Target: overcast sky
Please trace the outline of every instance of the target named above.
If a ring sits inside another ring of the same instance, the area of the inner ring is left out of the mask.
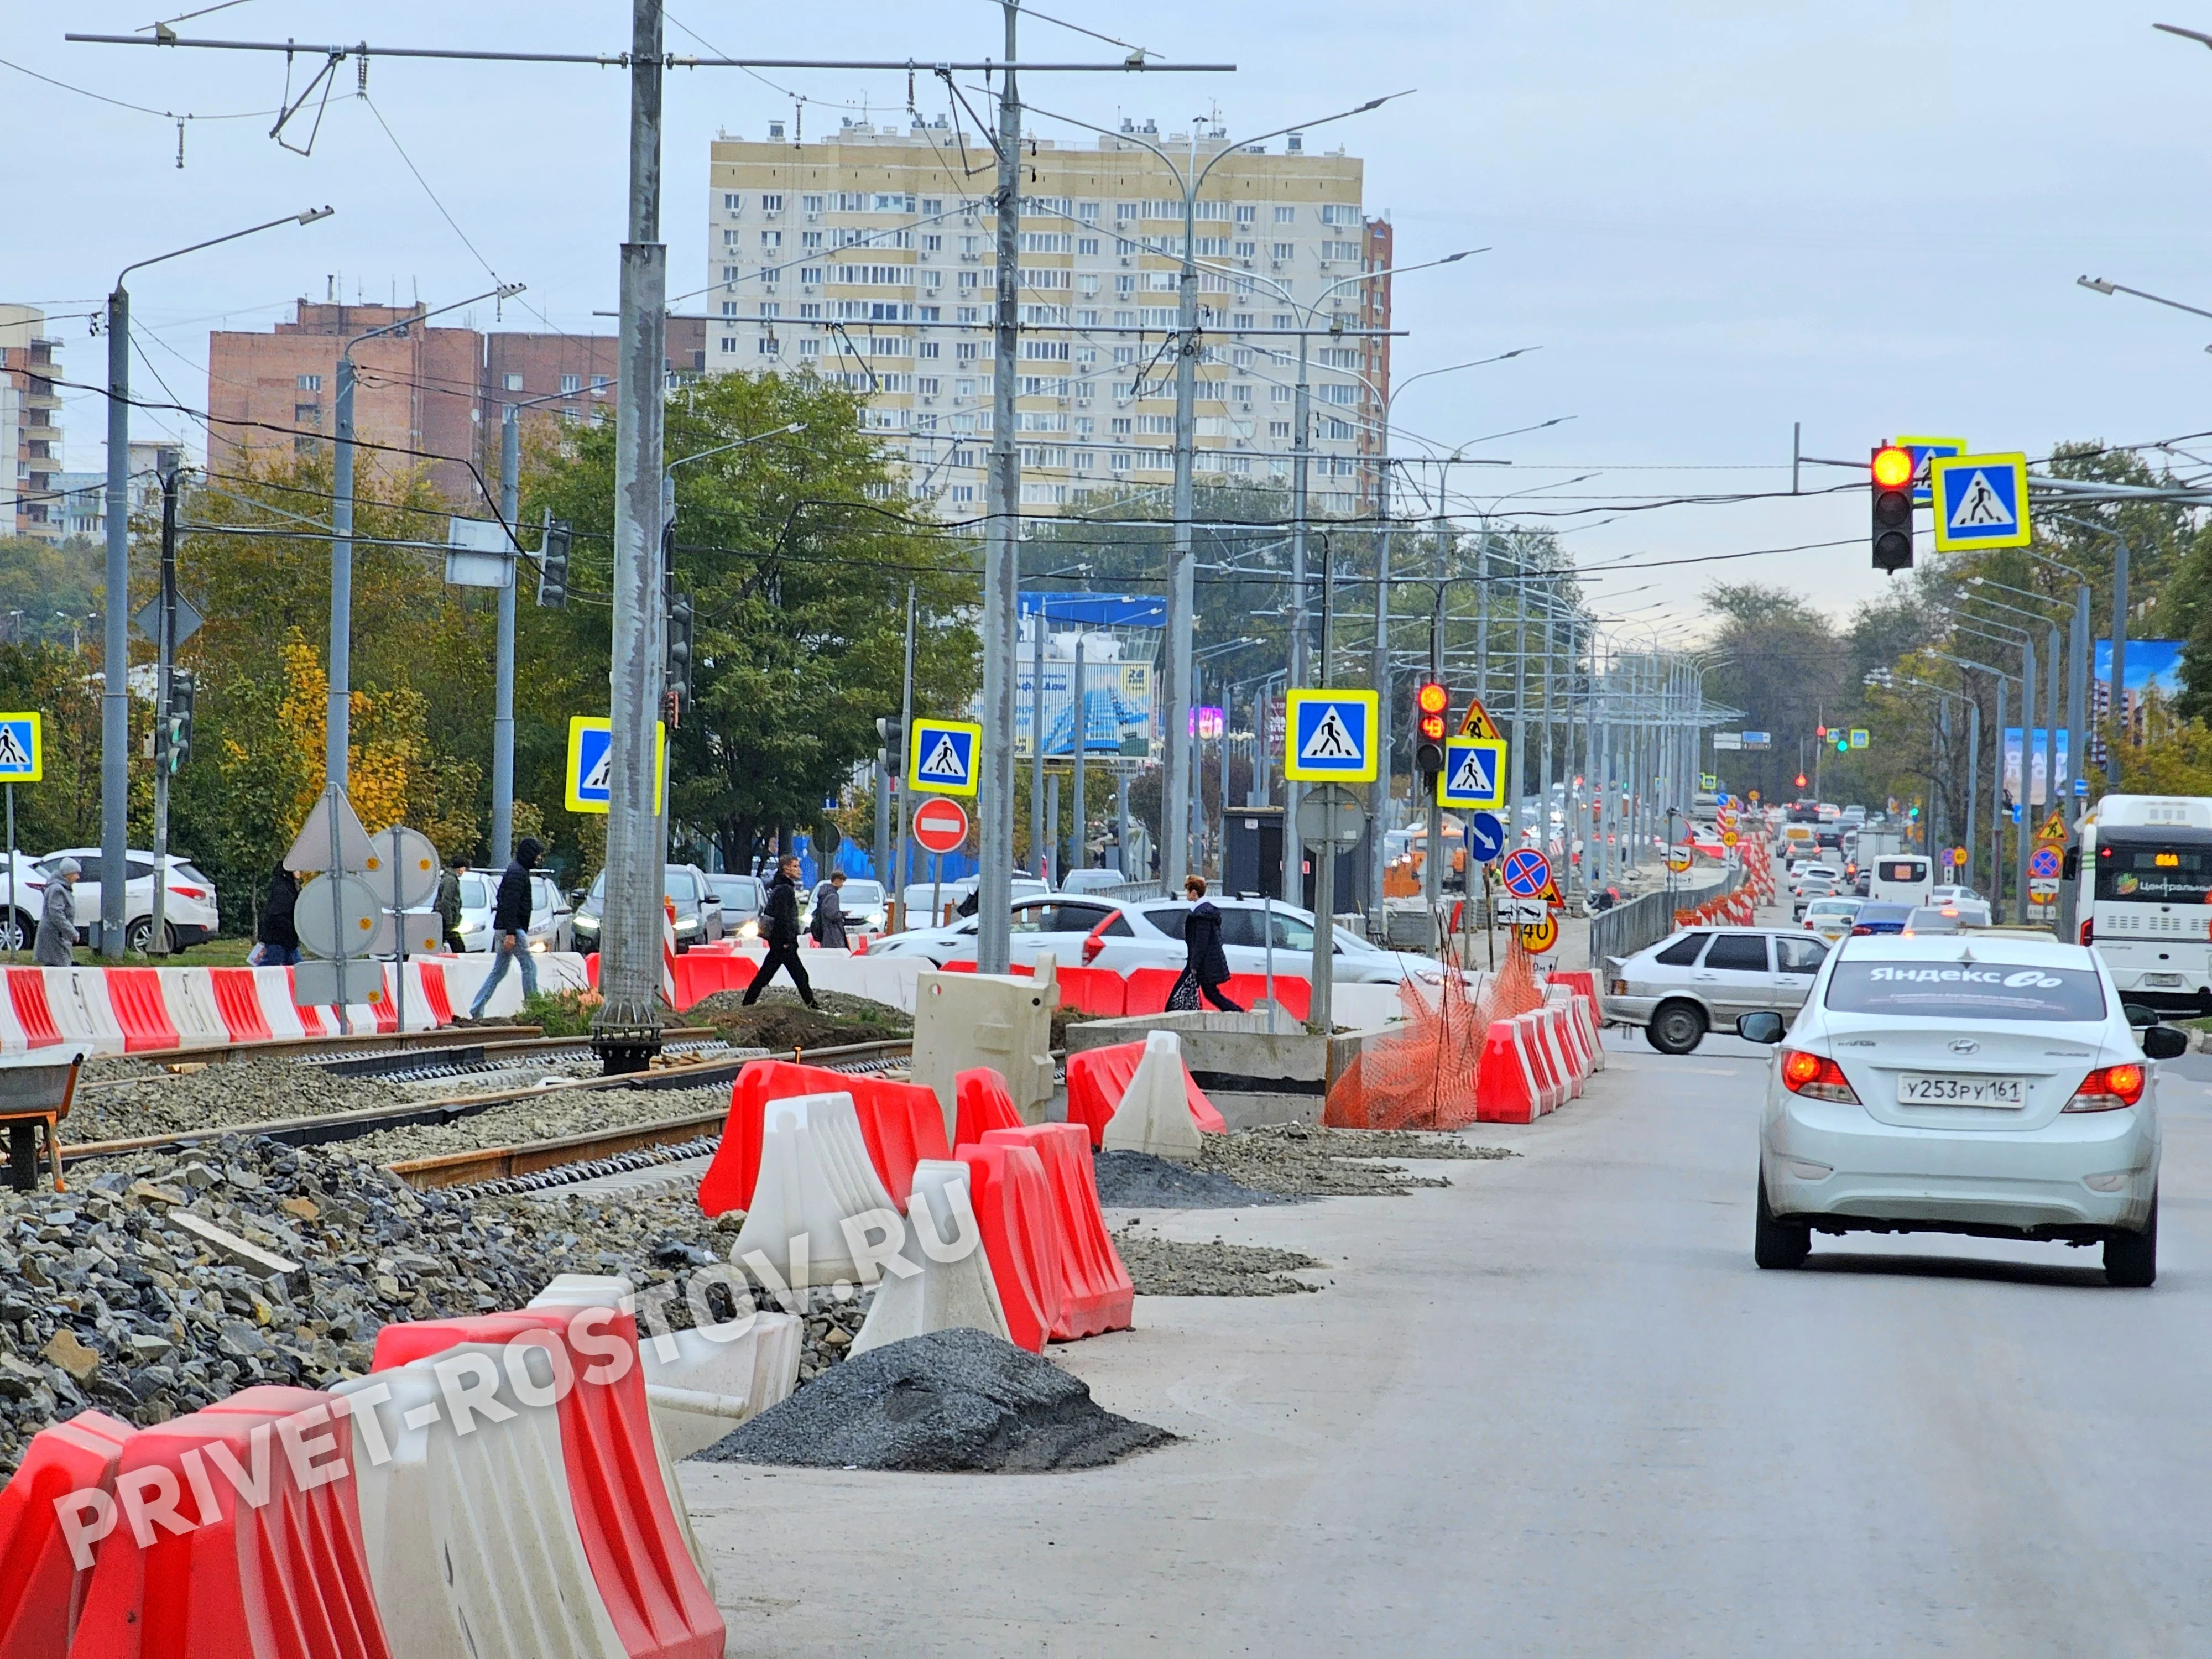
[[[2042,452],[2068,438],[2142,443],[2212,429],[2212,320],[2075,286],[2085,271],[2212,308],[2203,216],[2212,51],[2150,29],[2154,20],[2212,29],[2209,0],[1928,0],[1844,7],[1681,0],[1668,3],[1095,3],[1060,0],[1046,9],[1182,61],[1235,61],[1235,75],[1036,76],[1030,94],[1109,124],[1123,112],[1176,128],[1216,108],[1231,134],[1262,131],[1408,88],[1413,94],[1312,136],[1365,158],[1367,209],[1394,218],[1401,264],[1474,246],[1489,252],[1398,284],[1397,376],[1532,345],[1531,356],[1427,381],[1400,399],[1398,425],[1442,449],[1564,416],[1565,423],[1468,449],[1512,466],[1454,469],[1454,495],[1553,513],[1585,565],[1688,558],[1841,540],[1839,547],[1609,574],[1592,590],[1643,617],[1692,617],[1709,580],[1754,580],[1797,587],[1839,616],[1874,593],[1862,475],[1808,466],[1806,489],[1850,487],[1829,496],[1628,510],[1652,499],[1789,490],[1793,421],[1809,454],[1850,459],[1897,432],[1964,435],[1976,449]],[[268,139],[269,117],[190,123],[179,172],[174,125],[0,70],[0,143],[18,166],[0,252],[0,296],[75,312],[96,305],[121,264],[304,205],[331,203],[338,216],[139,272],[131,283],[150,362],[185,404],[204,402],[207,330],[264,327],[337,275],[348,294],[450,302],[507,278],[529,284],[508,325],[611,331],[623,199],[626,82],[616,70],[379,60],[370,65],[368,102],[334,97],[306,158]],[[0,0],[0,58],[157,112],[270,112],[286,87],[283,57],[65,45],[63,28],[125,33],[173,12],[94,0],[54,7]],[[707,147],[718,129],[757,138],[803,94],[810,136],[868,108],[904,119],[904,74],[709,70],[672,75],[665,159],[673,293],[704,282]],[[239,0],[177,27],[185,36],[570,51],[623,50],[629,9],[617,2],[369,6]],[[999,8],[982,0],[772,8],[686,0],[672,13],[670,49],[764,57],[977,58],[999,52]],[[1024,55],[1107,63],[1119,51],[1031,18]],[[79,392],[68,404],[70,465],[101,465],[101,400]],[[66,377],[96,383],[100,347],[63,320]],[[927,114],[943,107],[925,73],[916,91]],[[287,133],[306,142],[313,105]],[[316,64],[291,67],[295,95]]]

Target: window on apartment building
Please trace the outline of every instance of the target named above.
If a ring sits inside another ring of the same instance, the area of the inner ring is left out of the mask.
[[[565,374],[560,377],[560,392],[564,396],[574,395],[581,390],[582,380],[580,374]]]
[[[739,301],[720,301],[720,314],[726,317],[737,317],[741,310]]]
[[[319,427],[322,424],[322,406],[317,403],[295,404],[294,412],[294,422],[295,426]]]
[[[1110,431],[1112,435],[1121,436],[1129,435],[1133,430],[1133,422],[1130,417],[1125,416],[1110,417]]]
[[[955,505],[970,505],[975,501],[975,487],[971,484],[955,484],[950,489],[950,498]]]
[[[1133,346],[1115,346],[1112,349],[1112,362],[1117,367],[1127,367],[1133,364],[1136,360],[1137,349]]]
[[[295,384],[299,391],[319,392],[322,389],[323,377],[319,374],[301,374],[297,376]]]
[[[1117,297],[1128,296],[1135,292],[1137,279],[1135,273],[1117,273],[1115,276],[1115,292]]]
[[[803,250],[820,250],[823,245],[823,233],[817,230],[809,230],[801,232],[801,245]]]
[[[1295,224],[1296,221],[1296,206],[1277,205],[1273,211],[1273,222],[1278,225]]]
[[[1291,313],[1273,313],[1271,318],[1270,328],[1279,331],[1289,331],[1297,327],[1296,318]]]
[[[759,317],[764,320],[779,319],[781,315],[780,302],[763,302],[759,307]]]
[[[798,315],[802,320],[818,320],[822,318],[823,307],[818,302],[804,302],[799,305]]]
[[[592,379],[592,392],[594,398],[605,399],[611,385],[611,378],[604,375],[593,375]]]
[[[1235,242],[1233,257],[1241,259],[1252,259],[1257,257],[1257,245],[1255,241],[1240,240]]]
[[[919,395],[933,397],[939,394],[940,382],[936,377],[922,376],[916,379],[916,391]]]
[[[1201,236],[1196,239],[1197,254],[1199,258],[1227,258],[1230,254],[1230,240],[1224,237],[1211,236]]]
[[[927,198],[920,200],[919,210],[923,216],[933,217],[941,216],[945,211],[945,204],[942,198]]]
[[[740,268],[735,265],[723,265],[721,269],[723,283],[726,285],[733,285],[739,280]]]
[[[1286,404],[1291,402],[1294,397],[1294,387],[1279,384],[1269,386],[1269,401],[1273,404]]]
[[[1356,204],[1323,204],[1320,210],[1321,221],[1324,225],[1351,226],[1360,222],[1360,209]]]
[[[1087,225],[1095,223],[1098,218],[1101,211],[1101,204],[1097,201],[1079,201],[1075,206],[1075,216],[1079,222]]]
[[[915,355],[918,358],[935,360],[940,356],[940,343],[933,339],[923,339],[916,343]]]
[[[803,338],[799,343],[799,355],[802,357],[816,357],[820,355],[821,343],[817,338]]]
[[[1268,429],[1268,435],[1271,440],[1288,440],[1291,435],[1290,421],[1270,421]]]
[[[1296,246],[1293,242],[1277,241],[1271,244],[1270,258],[1278,261],[1288,261],[1295,258]]]
[[[1256,327],[1255,314],[1250,313],[1235,313],[1231,314],[1231,325],[1232,331],[1249,331]],[[1249,353],[1244,355],[1243,362],[1249,363]]]
[[[737,339],[733,337],[722,337],[720,344],[720,351],[726,355],[735,355],[738,348]]]
[[[725,192],[722,198],[724,209],[733,215],[742,210],[742,195],[738,192]]]
[[[956,343],[956,356],[958,361],[968,362],[976,359],[979,355],[979,343],[972,342],[961,342]]]
[[[1234,208],[1234,222],[1240,226],[1249,226],[1256,222],[1257,212],[1256,204],[1239,204]]]
[[[780,341],[773,334],[759,337],[756,343],[757,355],[772,357],[780,356]]]
[[[820,286],[825,280],[825,268],[819,266],[803,266],[799,268],[799,279],[803,285]]]
[[[1253,402],[1253,387],[1248,383],[1237,383],[1231,386],[1231,398],[1233,401],[1249,410]]]
[[[740,245],[743,233],[739,229],[726,228],[722,233],[722,241],[725,247],[734,248]]]
[[[525,390],[525,378],[522,374],[511,372],[503,374],[502,382],[504,390],[513,392],[518,392]]]
[[[1117,202],[1115,208],[1116,221],[1134,221],[1140,217],[1140,205],[1138,202]]]
[[[781,249],[782,238],[781,230],[764,230],[760,233],[762,248],[765,250]]]
[[[809,193],[802,196],[801,202],[802,210],[810,215],[817,214],[823,210],[824,198],[821,194]]]
[[[933,270],[920,271],[920,286],[926,290],[935,291],[941,288],[943,272]]]
[[[1094,236],[1077,238],[1076,251],[1081,256],[1098,256],[1101,251],[1101,239]]]
[[[921,247],[924,253],[933,253],[941,252],[943,249],[943,239],[942,234],[926,234],[921,238]]]
[[[768,193],[762,196],[762,207],[764,211],[771,213],[781,212],[783,205],[783,198],[781,193]]]

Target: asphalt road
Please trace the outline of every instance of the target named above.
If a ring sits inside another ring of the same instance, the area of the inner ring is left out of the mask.
[[[1249,1213],[1186,1212],[1164,1231],[1302,1248],[1333,1263],[1322,1294],[1266,1301],[1140,1300],[1139,1331],[1054,1350],[1110,1407],[1174,1428],[1187,1441],[1103,1472],[1062,1476],[943,1478],[685,1468],[742,1652],[1668,1655],[2199,1655],[2212,1651],[2212,1324],[2206,1193],[2212,1125],[2212,1062],[2195,1056],[2168,1069],[2161,1279],[2145,1292],[2105,1286],[2095,1252],[1939,1237],[1820,1241],[1806,1270],[1761,1274],[1750,1261],[1756,1093],[1764,1054],[1729,1038],[1668,1060],[1633,1040],[1581,1101],[1534,1127],[1476,1134],[1525,1153],[1510,1163],[1452,1165],[1450,1190]]]

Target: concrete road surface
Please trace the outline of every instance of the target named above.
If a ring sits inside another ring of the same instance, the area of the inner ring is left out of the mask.
[[[1109,1407],[1173,1428],[1185,1442],[1102,1472],[1048,1477],[922,1477],[684,1466],[738,1654],[1282,1654],[2183,1656],[2212,1653],[2212,1291],[2207,1273],[2212,1057],[2168,1067],[2161,1279],[2147,1292],[2106,1287],[2095,1252],[1938,1237],[1820,1243],[1807,1270],[1761,1274],[1750,1261],[1757,1087],[1765,1055],[1729,1038],[1675,1060],[1621,1042],[1583,1100],[1534,1127],[1474,1132],[1525,1154],[1511,1163],[1449,1164],[1449,1190],[1246,1212],[1182,1212],[1165,1231],[1304,1249],[1333,1264],[1321,1294],[1265,1300],[1139,1299],[1139,1330],[1053,1350]]]

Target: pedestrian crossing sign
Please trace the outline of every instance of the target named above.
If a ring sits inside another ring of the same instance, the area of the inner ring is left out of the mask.
[[[1437,800],[1442,805],[1472,810],[1491,810],[1506,805],[1507,744],[1496,738],[1449,738],[1445,744],[1445,766],[1437,782]]]
[[[1959,437],[1902,436],[1893,440],[1894,447],[1905,449],[1912,459],[1914,467],[1911,495],[1914,506],[1930,506],[1934,498],[1930,469],[1934,459],[1960,456],[1966,452],[1966,441]]]
[[[915,792],[972,797],[979,793],[979,768],[982,727],[976,723],[919,718],[913,722],[910,741],[908,787]]]
[[[611,794],[611,747],[610,719],[576,715],[570,720],[566,781],[566,805],[569,812],[605,815],[610,811]],[[666,772],[666,727],[657,722],[658,744],[654,786],[654,812],[660,812]]]
[[[1378,694],[1371,690],[1291,690],[1287,694],[1287,729],[1283,775],[1289,780],[1303,781],[1370,782],[1377,776],[1378,761],[1374,738],[1378,722]]]
[[[42,718],[39,712],[0,713],[0,785],[41,781],[43,768]]]
[[[1980,455],[1937,456],[1930,460],[1936,550],[1942,552],[1972,551],[1983,549],[2029,546],[2031,540],[2027,459],[2023,453]]]

